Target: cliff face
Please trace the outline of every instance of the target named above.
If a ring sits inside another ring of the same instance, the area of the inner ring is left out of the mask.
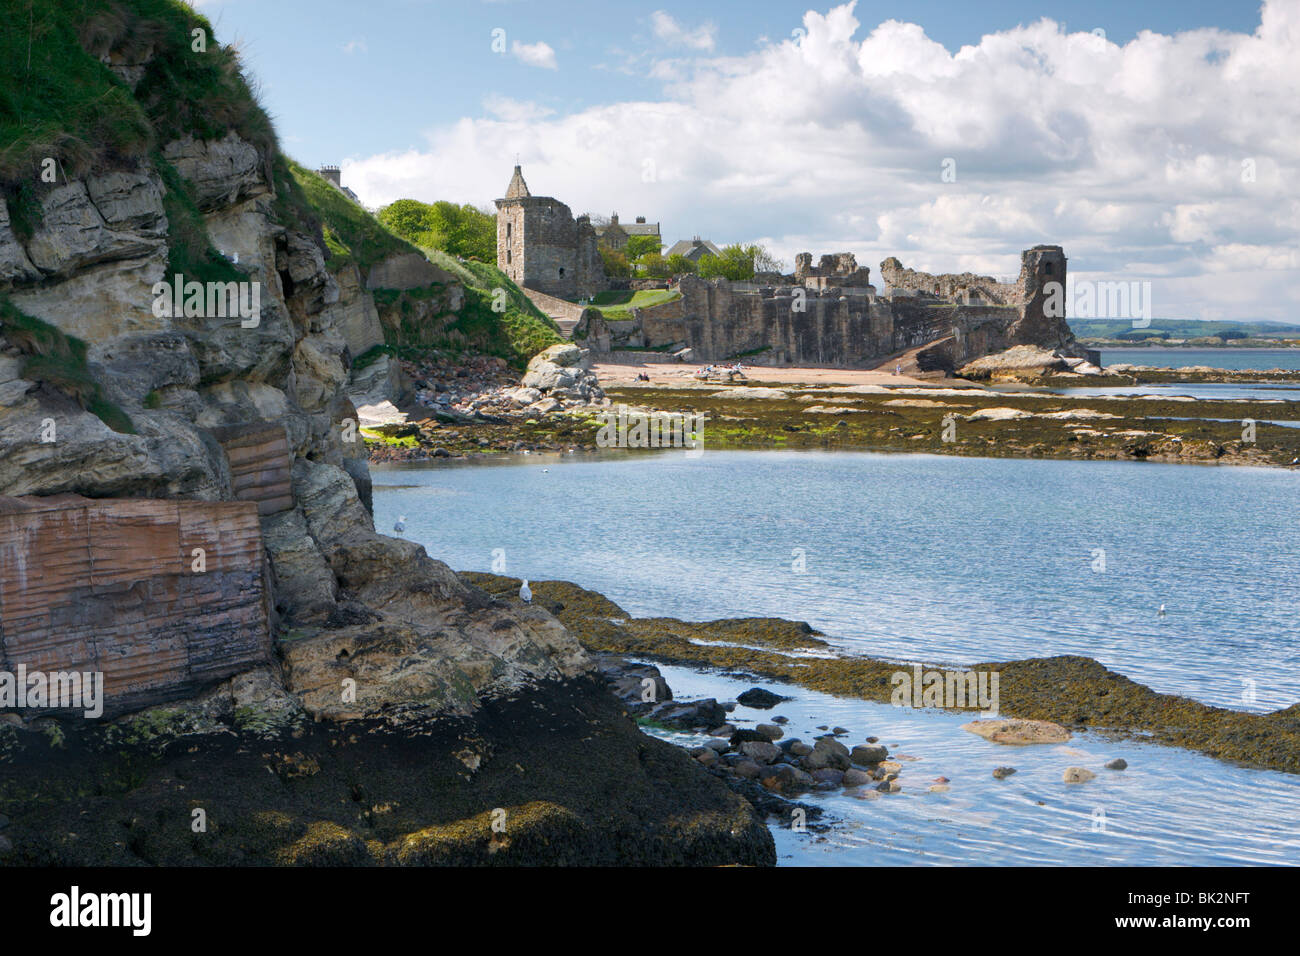
[[[295,641],[289,680],[310,672],[313,641],[350,643],[352,653],[392,640],[391,627],[403,627],[404,653],[424,658],[439,680],[418,694],[425,704],[459,711],[472,710],[476,696],[535,677],[576,676],[588,667],[580,647],[542,613],[522,614],[503,608],[475,608],[466,588],[415,545],[376,534],[360,496],[369,490],[368,470],[348,393],[351,336],[357,348],[382,336],[356,271],[346,300],[316,238],[281,224],[274,188],[265,176],[273,159],[233,132],[214,142],[189,137],[163,144],[161,153],[179,176],[215,249],[243,274],[236,280],[257,291],[257,316],[216,315],[207,301],[187,315],[159,308],[156,283],[176,284],[168,269],[171,235],[162,176],[149,161],[56,185],[42,196],[34,233],[23,240],[11,228],[0,231],[0,262],[9,263],[6,296],[18,310],[86,343],[86,372],[129,419],[135,434],[117,432],[44,380],[26,377],[24,355],[2,330],[0,495],[37,497],[69,492],[93,498],[181,498],[203,502],[259,501],[275,619],[281,630],[357,617],[348,609],[363,604],[372,623]],[[385,260],[369,276],[386,287],[451,286],[451,279],[418,256],[419,262]],[[398,694],[390,683],[362,680],[355,705],[321,705],[330,713],[360,713]],[[191,689],[193,681],[145,676],[121,690],[126,697],[148,688],[153,702]],[[243,572],[260,577],[261,555],[251,564],[236,535],[213,540],[211,562],[243,560]],[[24,647],[7,604],[3,623],[8,659],[19,662]],[[427,641],[446,640],[448,617],[462,617],[453,653],[435,652]],[[178,555],[158,552],[145,535],[137,561],[164,565]],[[175,626],[161,607],[143,635]],[[334,685],[356,668],[329,667]],[[137,532],[127,526],[123,547],[132,554]]]
[[[5,194],[29,197],[19,225],[9,200],[0,203],[0,668],[105,670],[110,715],[164,703],[210,730],[214,715],[239,730],[302,734],[310,719],[388,721],[480,714],[487,705],[560,685],[592,690],[591,663],[577,640],[546,610],[498,601],[469,586],[417,544],[376,534],[368,507],[370,478],[352,399],[351,361],[404,326],[416,332],[466,299],[456,275],[359,238],[342,268],[276,158],[274,140],[251,142],[235,126],[211,135],[164,135],[172,128],[155,122],[156,148],[131,158],[118,157],[37,189],[8,185]],[[149,88],[156,52],[134,45],[126,58],[110,43],[103,60],[117,76],[113,90]],[[18,793],[0,765],[0,792],[31,812],[31,835],[41,814],[63,812],[47,791]],[[360,388],[389,397],[395,384],[382,360]],[[186,568],[195,547],[205,550],[204,574]],[[127,17],[158,4],[109,5]],[[242,310],[220,307],[226,282]],[[211,27],[178,5],[167,14]],[[0,738],[0,764],[15,751]],[[191,303],[190,281],[204,293]]]

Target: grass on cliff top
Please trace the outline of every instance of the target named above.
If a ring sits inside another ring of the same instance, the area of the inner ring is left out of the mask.
[[[636,291],[624,290],[611,290],[599,293],[592,299],[591,306],[600,311],[606,320],[618,321],[633,319],[631,308],[645,308],[676,300],[682,296],[677,290],[650,289]]]
[[[274,171],[277,196],[276,211],[281,223],[304,233],[321,237],[328,252],[326,266],[334,274],[349,264],[356,264],[364,273],[389,256],[421,252],[418,248],[391,232],[364,208],[351,200],[321,176],[286,157],[277,157]]]
[[[421,250],[432,263],[455,277],[465,289],[465,302],[458,315],[444,322],[427,347],[471,350],[505,359],[510,367],[523,369],[531,357],[548,347],[563,341],[558,328],[550,317],[540,311],[515,283],[494,265],[473,259],[461,259],[440,250],[425,248]]]
[[[134,433],[135,429],[130,419],[122,409],[105,398],[99,384],[91,377],[86,364],[87,345],[84,341],[64,333],[55,327],[20,310],[5,296],[0,295],[0,335],[25,355],[21,373],[24,378],[48,384],[72,398],[114,430],[123,433]]]
[[[43,159],[54,158],[60,166],[59,182],[98,170],[129,167],[163,144],[189,134],[205,139],[221,138],[232,130],[270,155],[275,153],[274,127],[241,72],[237,48],[217,42],[211,23],[180,0],[0,0],[0,169],[0,181],[13,204],[26,205],[39,184]],[[101,62],[101,56],[126,63],[149,61],[134,92]],[[196,51],[193,30],[202,30],[206,50]]]

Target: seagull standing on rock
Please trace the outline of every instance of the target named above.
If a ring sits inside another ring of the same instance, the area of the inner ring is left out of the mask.
[[[519,596],[524,603],[530,604],[532,600],[532,593],[527,579],[524,579],[519,591]]]
[[[403,533],[405,530],[405,516],[401,515],[398,519],[394,526],[394,531],[399,534]]]

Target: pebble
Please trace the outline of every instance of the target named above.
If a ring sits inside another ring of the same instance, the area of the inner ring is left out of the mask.
[[[1128,764],[1123,758],[1117,758],[1105,764],[1105,768],[1113,770],[1123,770],[1127,768]]]
[[[1003,779],[1017,772],[1015,768],[1002,766],[1004,767],[998,767],[993,770],[992,774],[995,779]]]
[[[837,736],[847,735],[850,732],[845,728],[837,726],[832,729],[832,733]]]

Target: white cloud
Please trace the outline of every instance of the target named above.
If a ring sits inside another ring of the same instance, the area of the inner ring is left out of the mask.
[[[368,46],[364,38],[349,41],[342,45],[342,49],[344,53],[350,55],[357,52],[364,53],[368,53]]]
[[[1236,309],[1241,318],[1293,319],[1300,234],[1300,0],[1268,0],[1252,35],[1205,29],[1169,36],[1144,31],[1122,47],[1090,33],[1067,33],[1049,19],[987,36],[951,53],[916,25],[890,20],[864,32],[850,4],[803,15],[801,37],[760,46],[743,56],[661,59],[652,72],[664,86],[658,99],[604,104],[559,115],[504,97],[484,100],[489,115],[433,129],[423,149],[361,159],[347,167],[348,182],[372,205],[404,196],[485,202],[502,194],[517,153],[534,192],[556,196],[575,209],[647,216],[664,224],[667,241],[700,233],[721,243],[765,237],[788,263],[796,252],[852,251],[873,268],[888,254],[910,266],[940,271],[1016,272],[1019,251],[1041,241],[1064,244],[1074,275],[1159,279],[1157,306],[1163,316],[1208,316]],[[956,182],[940,181],[943,160],[955,160]]]
[[[483,107],[499,119],[508,122],[524,122],[554,114],[554,110],[531,101],[520,100],[497,94],[489,94],[483,98]]]
[[[550,69],[558,69],[554,48],[542,41],[531,44],[524,44],[514,40],[511,50],[512,54],[523,63],[532,66]]]
[[[666,44],[683,46],[702,51],[712,51],[715,46],[716,25],[711,22],[707,22],[692,30],[685,27],[666,11],[658,10],[651,15],[651,23],[655,36]]]

